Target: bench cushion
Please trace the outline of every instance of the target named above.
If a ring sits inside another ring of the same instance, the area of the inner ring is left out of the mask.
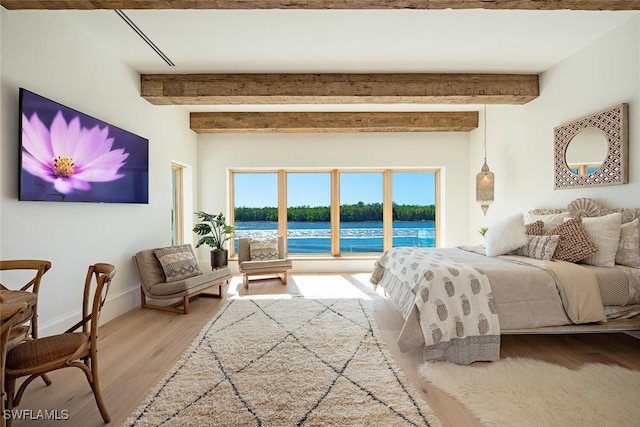
[[[276,260],[256,261],[244,261],[239,264],[239,271],[244,274],[253,272],[256,274],[274,272],[279,272],[291,269],[292,267],[292,261],[289,259],[280,259]]]
[[[205,272],[198,275],[183,280],[172,282],[163,282],[152,285],[149,290],[154,297],[160,297],[179,296],[192,293],[201,289],[205,289],[214,285],[222,282],[231,278],[231,273],[229,267],[225,267],[209,272]]]

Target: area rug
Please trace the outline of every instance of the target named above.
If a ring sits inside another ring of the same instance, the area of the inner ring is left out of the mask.
[[[456,398],[486,426],[567,427],[603,426],[630,427],[640,426],[640,372],[612,365],[598,364],[587,364],[576,370],[537,360],[521,358],[509,358],[481,366],[462,366],[444,362],[427,362],[419,368],[421,376],[438,388]]]
[[[205,327],[183,356],[126,422],[127,426],[433,426],[442,426],[435,414],[404,376],[389,353],[370,313],[362,299],[310,299],[292,295],[238,297],[231,299]]]

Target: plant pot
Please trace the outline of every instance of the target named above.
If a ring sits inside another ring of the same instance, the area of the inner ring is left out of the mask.
[[[211,251],[211,258],[210,262],[212,267],[222,267],[228,265],[228,251],[225,249],[215,249]]]

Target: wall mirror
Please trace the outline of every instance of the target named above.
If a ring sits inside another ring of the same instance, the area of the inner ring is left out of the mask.
[[[555,162],[555,189],[575,188],[608,185],[624,184],[628,182],[628,104],[621,104],[614,107],[579,119],[554,128]]]

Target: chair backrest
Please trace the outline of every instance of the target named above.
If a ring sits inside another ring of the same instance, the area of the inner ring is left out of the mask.
[[[2,305],[0,312],[0,340],[2,349],[6,349],[7,340],[12,327],[16,321],[27,309],[27,303],[6,303]]]
[[[101,310],[106,300],[111,283],[116,271],[113,265],[105,263],[97,263],[89,267],[87,273],[84,286],[83,305],[83,316],[81,321],[66,331],[69,332],[75,331],[78,327],[82,326],[83,332],[90,333],[93,341],[97,336],[97,331]]]
[[[141,285],[146,292],[148,294],[152,286],[156,284],[165,282],[166,278],[164,271],[157,257],[152,249],[149,249],[140,251],[133,256],[134,267],[140,280]]]
[[[250,251],[250,238],[240,238],[238,241],[238,263],[251,260]],[[286,259],[284,244],[284,240],[282,236],[278,236],[278,259]]]
[[[44,260],[0,260],[0,271],[15,270],[34,270],[34,277],[21,287],[20,290],[38,293],[42,277],[51,267],[51,262]],[[0,288],[7,289],[1,283]]]
[[[240,238],[238,241],[238,261],[239,263],[250,260],[250,239],[248,238]]]

